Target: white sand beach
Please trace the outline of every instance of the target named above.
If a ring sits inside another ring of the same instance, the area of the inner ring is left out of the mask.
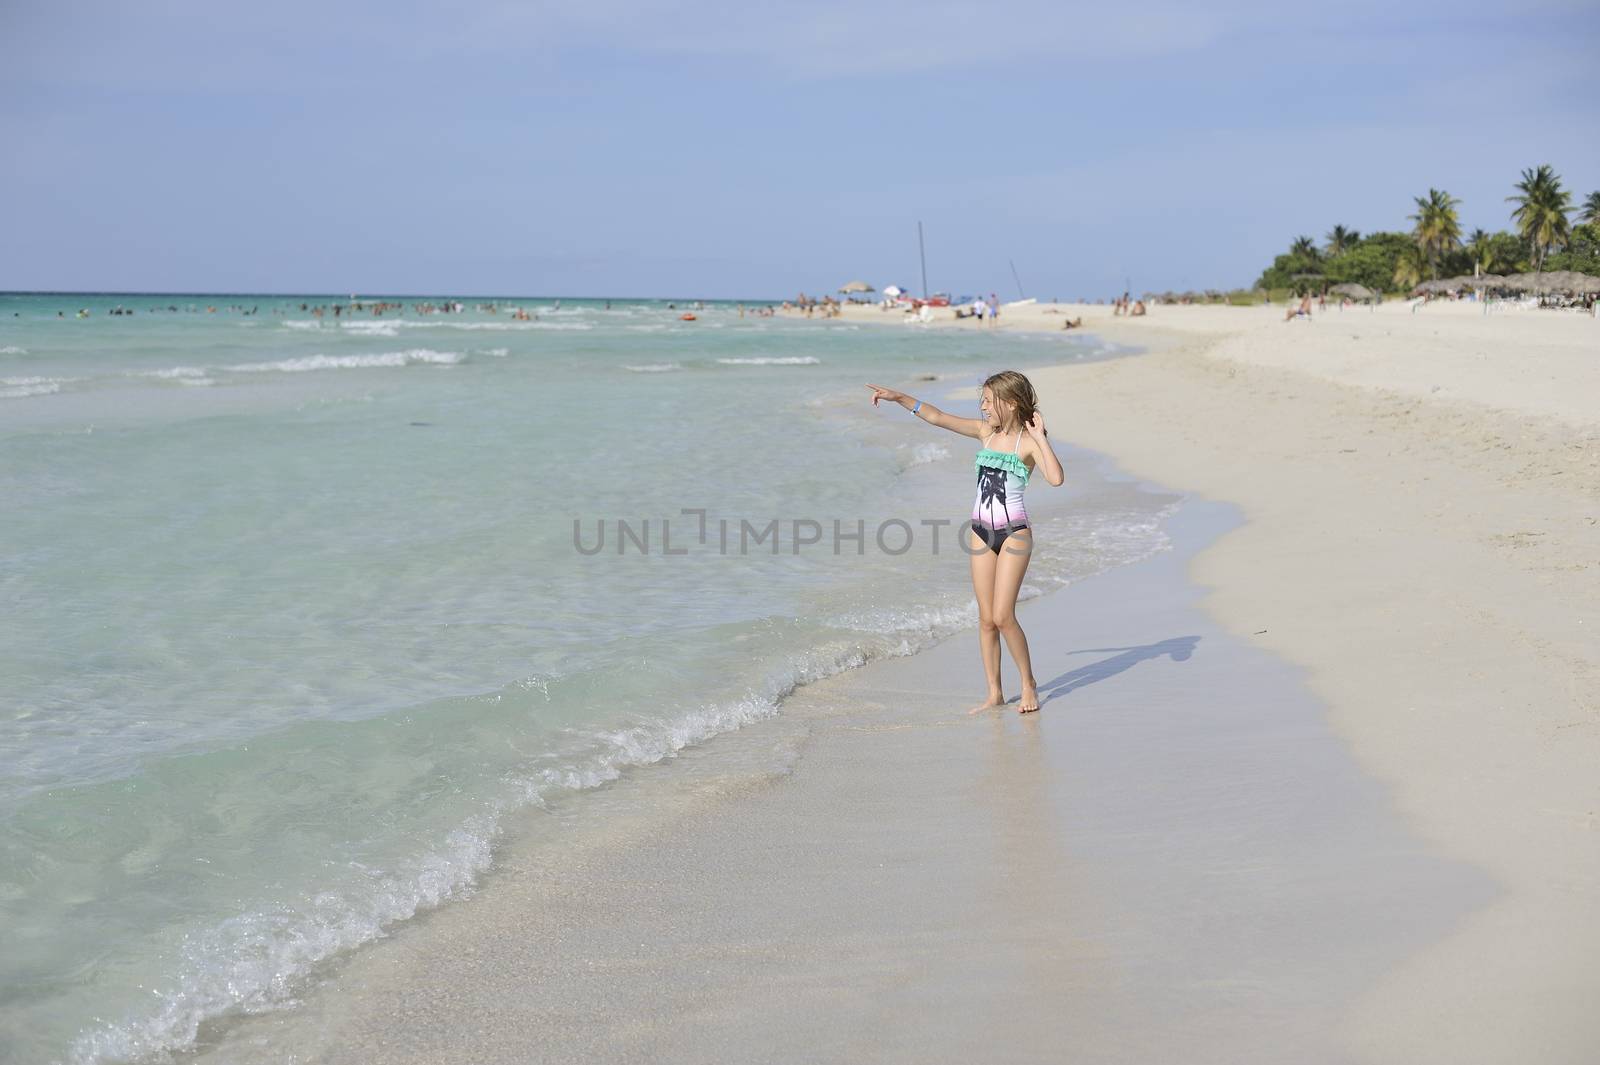
[[[1589,960],[1600,953],[1600,526],[1600,323],[1579,314],[1529,311],[1485,317],[1470,303],[1326,312],[1311,323],[1285,323],[1274,312],[1171,308],[1105,333],[1121,339],[1172,327],[1158,354],[1115,364],[1049,372],[1040,383],[1063,436],[1113,453],[1134,473],[1240,504],[1248,522],[1197,560],[1193,573],[1210,591],[1205,607],[1230,628],[1306,669],[1337,733],[1423,837],[1494,874],[1505,894],[1373,984],[1350,1020],[1358,1045],[1372,1061],[1591,1061],[1600,1050],[1600,1025],[1591,1008],[1600,984]]]
[[[1371,1060],[1447,1061],[1590,1060],[1600,1051],[1600,1026],[1590,1008],[1600,984],[1587,960],[1600,953],[1600,508],[1600,321],[1574,312],[1508,310],[1485,316],[1477,303],[1437,303],[1328,310],[1310,321],[1283,322],[1283,308],[1157,306],[1141,319],[1113,318],[1109,306],[1008,307],[1000,328],[1037,328],[1064,315],[1113,340],[1151,346],[1148,357],[1047,371],[1036,381],[1055,433],[1111,454],[1136,475],[1241,505],[1248,522],[1197,559],[1193,573],[1210,591],[1204,606],[1234,632],[1304,667],[1337,733],[1422,835],[1496,875],[1506,894],[1372,986],[1351,1022]]]
[[[1311,323],[1283,324],[1280,309],[1156,308],[1146,320],[1110,320],[1108,308],[1064,308],[1106,339],[1150,347],[1146,355],[1035,372],[1052,436],[1109,455],[1124,473],[1191,495],[1171,524],[1174,550],[1021,605],[1045,702],[1039,716],[964,714],[981,685],[972,634],[800,689],[779,717],[625,779],[574,814],[606,825],[579,854],[512,847],[473,903],[442,909],[353,958],[298,1016],[250,1019],[211,1048],[216,1060],[405,1061],[1368,1062],[1592,1062],[1600,1052],[1600,773],[1600,402],[1600,325],[1580,316],[1472,316],[1455,307],[1330,312]],[[786,772],[739,775],[739,746],[785,751]],[[1007,313],[1005,328],[1040,328],[1052,314]],[[1069,480],[1100,460],[1069,451]]]

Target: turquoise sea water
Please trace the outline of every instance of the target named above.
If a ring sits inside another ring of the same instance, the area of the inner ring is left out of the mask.
[[[907,654],[976,620],[955,527],[971,510],[975,443],[866,402],[865,380],[910,390],[961,413],[976,414],[975,379],[990,371],[1112,355],[1092,337],[986,335],[741,316],[735,304],[707,304],[690,323],[663,301],[461,300],[461,312],[422,315],[408,296],[403,311],[311,314],[332,296],[0,296],[0,1029],[0,1060],[92,1062],[154,1059],[192,1045],[203,1022],[287,1006],[316,967],[425,909],[459,897],[490,866],[504,815],[573,795],[774,714],[793,687],[885,655]],[[1037,477],[1027,502],[1041,542],[1024,596],[1160,550],[1167,500],[1110,482],[1054,493]],[[948,520],[936,552],[927,521]],[[750,543],[775,520],[779,538]]]

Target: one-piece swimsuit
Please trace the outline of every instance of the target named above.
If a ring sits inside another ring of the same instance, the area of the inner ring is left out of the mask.
[[[1029,527],[1023,498],[1028,476],[1027,467],[1018,454],[1021,437],[1020,432],[1012,452],[993,451],[988,445],[996,434],[992,433],[974,459],[977,476],[977,494],[971,520],[973,529],[995,554],[999,554],[1004,541],[1013,533]]]

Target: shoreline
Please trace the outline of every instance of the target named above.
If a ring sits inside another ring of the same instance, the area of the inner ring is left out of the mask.
[[[1138,477],[1238,502],[1249,520],[1196,558],[1192,576],[1210,590],[1204,608],[1236,634],[1302,667],[1340,741],[1384,787],[1409,824],[1438,848],[1494,874],[1506,893],[1449,936],[1418,951],[1369,989],[1352,1020],[1364,1061],[1591,1061],[1600,1050],[1600,1025],[1589,1008],[1600,988],[1589,961],[1600,950],[1600,667],[1600,410],[1600,328],[1590,316],[1533,310],[1487,315],[1475,304],[1396,305],[1318,314],[1311,323],[1284,323],[1280,308],[1158,307],[1142,319],[1114,318],[1105,305],[1048,307],[1084,315],[1084,332],[1149,347],[1137,358],[1104,365],[1061,366],[1033,376],[1050,423],[1064,438],[1108,454]],[[1036,329],[1055,316],[1038,306],[1004,310],[998,331]],[[932,328],[991,328],[938,317]]]
[[[1038,1061],[1072,1044],[1100,1061],[1350,1060],[1339,1030],[1344,1006],[1408,946],[1435,938],[1495,892],[1486,878],[1419,845],[1328,731],[1295,670],[1224,632],[1195,609],[1201,590],[1183,577],[1193,555],[1239,521],[1232,508],[1191,498],[1169,520],[1175,548],[1019,604],[1041,678],[1042,714],[966,715],[960,698],[977,670],[966,629],[911,657],[884,659],[798,689],[775,718],[686,753],[678,766],[634,773],[571,816],[606,829],[573,855],[513,845],[471,904],[437,910],[349,959],[304,1014],[241,1021],[205,1059],[248,1061],[251,1049],[280,1054],[289,1035],[299,1061],[711,1060]],[[786,770],[733,777],[716,768],[744,746],[787,750]]]
[[[1149,346],[1136,358],[1062,365],[1033,373],[1056,435],[1105,453],[1137,479],[1237,502],[1247,521],[1194,552],[1182,572],[1205,592],[1196,605],[1227,640],[1301,670],[1327,737],[1312,760],[1349,753],[1372,791],[1295,805],[1299,829],[1353,809],[1395,814],[1404,830],[1383,853],[1437,864],[1392,878],[1374,906],[1406,915],[1382,964],[1343,968],[1338,1010],[1325,1009],[1329,987],[1302,987],[1266,1027],[1297,1034],[1281,1046],[1228,1044],[1278,1061],[1308,1038],[1333,1061],[1589,1061],[1600,1042],[1600,1025],[1588,1011],[1599,983],[1587,963],[1600,939],[1595,766],[1600,743],[1595,627],[1597,489],[1593,423],[1573,422],[1559,399],[1583,394],[1589,368],[1567,325],[1525,319],[1561,388],[1531,387],[1507,374],[1495,408],[1473,390],[1416,391],[1417,371],[1450,379],[1453,352],[1428,346],[1434,322],[1396,315],[1384,340],[1369,336],[1350,360],[1351,328],[1268,332],[1270,319],[1202,318],[1214,308],[1195,308],[1167,323],[1104,323],[1106,339]],[[482,894],[537,887],[569,923],[523,900],[504,912],[527,937],[474,926],[488,912],[461,906],[438,911],[340,966],[354,991],[317,1016],[330,1039],[361,1032],[394,1060],[486,1059],[486,1039],[510,1061],[539,1055],[553,1023],[592,1055],[631,1046],[643,1056],[675,1039],[684,1059],[768,1047],[655,1029],[656,1007],[714,1021],[711,1031],[754,1040],[748,1003],[769,966],[820,955],[777,945],[784,923],[741,938],[718,938],[707,899],[730,888],[763,898],[736,863],[673,868],[669,907],[650,893],[664,841],[719,840],[703,859],[744,846],[754,858],[781,854],[774,875],[815,876],[823,851],[786,852],[792,835],[739,835],[745,808],[719,802],[730,793],[768,803],[793,790],[792,774],[737,780],[713,772],[667,806],[682,817],[632,821],[561,870],[594,873],[587,894],[562,883],[549,864],[526,855],[487,882]],[[987,957],[982,979],[1004,982],[1032,966],[1035,980],[1092,999],[1097,987],[1130,983],[1110,962],[1140,957],[1157,971],[1166,958],[1137,937],[1088,937],[1093,957],[1051,946]],[[881,661],[796,692],[794,708],[826,691],[855,690],[820,721],[893,711],[884,697],[948,698],[949,685],[863,685],[869,671],[929,669],[940,649],[956,644],[953,684],[975,672],[965,631],[911,658]],[[913,988],[917,969],[869,934],[877,954],[836,953],[786,987],[832,1006],[808,1019],[865,1017],[853,999],[826,998],[830,980],[854,987],[890,972]],[[892,747],[866,753],[872,737],[966,735],[893,714],[865,728],[826,727],[830,758],[861,775],[891,762]],[[987,850],[977,857],[908,858],[907,892],[948,880],[984,916],[1002,882],[980,891],[960,866],[1001,867]],[[708,765],[732,746],[782,732],[798,771],[824,771],[815,736],[791,730],[785,714],[682,759]],[[519,967],[557,982],[595,972],[643,997],[633,1002],[586,983],[593,996],[506,1004],[529,990],[503,974]],[[1217,973],[1155,996],[1178,1006],[1222,985],[1251,1003],[1284,978]],[[1337,920],[1317,925],[1281,955],[1293,973],[1317,970],[1350,930]],[[1022,802],[988,830],[1060,848],[1061,803],[1054,830]],[[901,836],[936,830],[961,811],[933,807],[938,781],[907,781],[925,803],[897,819]],[[1367,881],[1360,861],[1329,870],[1305,905],[1331,905]],[[950,970],[907,1024],[976,993]],[[1069,929],[1036,927],[1030,919],[981,925],[1008,944],[1046,933],[1084,946]],[[471,936],[476,968],[426,952],[443,927]],[[1209,915],[1215,927],[1259,943],[1258,906]],[[871,801],[844,809],[803,806],[849,841]],[[722,973],[697,999],[675,986],[685,957]],[[1048,631],[1031,618],[1073,596],[1069,588],[1018,605],[1035,646]],[[1217,809],[1218,825],[1241,825],[1271,809],[1257,798]],[[246,1019],[226,1045],[264,1038],[289,1017]],[[1215,874],[1241,891],[1253,889],[1260,856]],[[1347,853],[1313,832],[1298,852],[1311,862]],[[827,895],[826,875],[795,905],[849,907],[856,901]],[[867,855],[825,866],[833,877],[872,875]],[[1127,834],[1173,823],[1147,811],[1114,827]],[[1313,748],[1290,748],[1270,772],[1293,776]],[[665,774],[647,770],[615,790],[641,795]],[[1262,716],[1238,737],[1252,743],[1273,735],[1274,719]],[[647,949],[660,931],[677,929],[676,954]],[[355,1041],[309,1060],[359,1060]],[[860,1044],[840,1049],[890,1061],[889,1048]],[[1110,1060],[1137,1041],[1125,1031],[1101,1055]],[[968,957],[983,944],[944,940],[934,944]],[[1081,1039],[1081,1030],[1037,1030],[1037,1039]],[[952,1030],[919,1061],[972,1035]],[[393,1023],[396,1002],[428,1025]],[[1125,1005],[1104,1014],[1143,1032]],[[450,967],[448,989],[420,959]],[[585,910],[597,898],[607,919],[597,927]],[[1030,872],[1060,887],[1060,866]],[[1183,853],[1172,868],[1203,864],[1205,855]],[[916,943],[939,937],[926,926],[906,933]],[[1222,1042],[1228,1025],[1194,1023]],[[967,919],[954,907],[929,927]],[[1144,1043],[1141,1061],[1173,1049]],[[1057,767],[1035,782],[1072,780]],[[1099,893],[1115,900],[1135,884]]]

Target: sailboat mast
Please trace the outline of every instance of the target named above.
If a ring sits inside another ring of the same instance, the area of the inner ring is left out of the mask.
[[[926,274],[925,247],[922,221],[918,220],[918,225],[919,247],[919,256],[921,263],[921,268],[923,299],[928,299],[928,288]]]

